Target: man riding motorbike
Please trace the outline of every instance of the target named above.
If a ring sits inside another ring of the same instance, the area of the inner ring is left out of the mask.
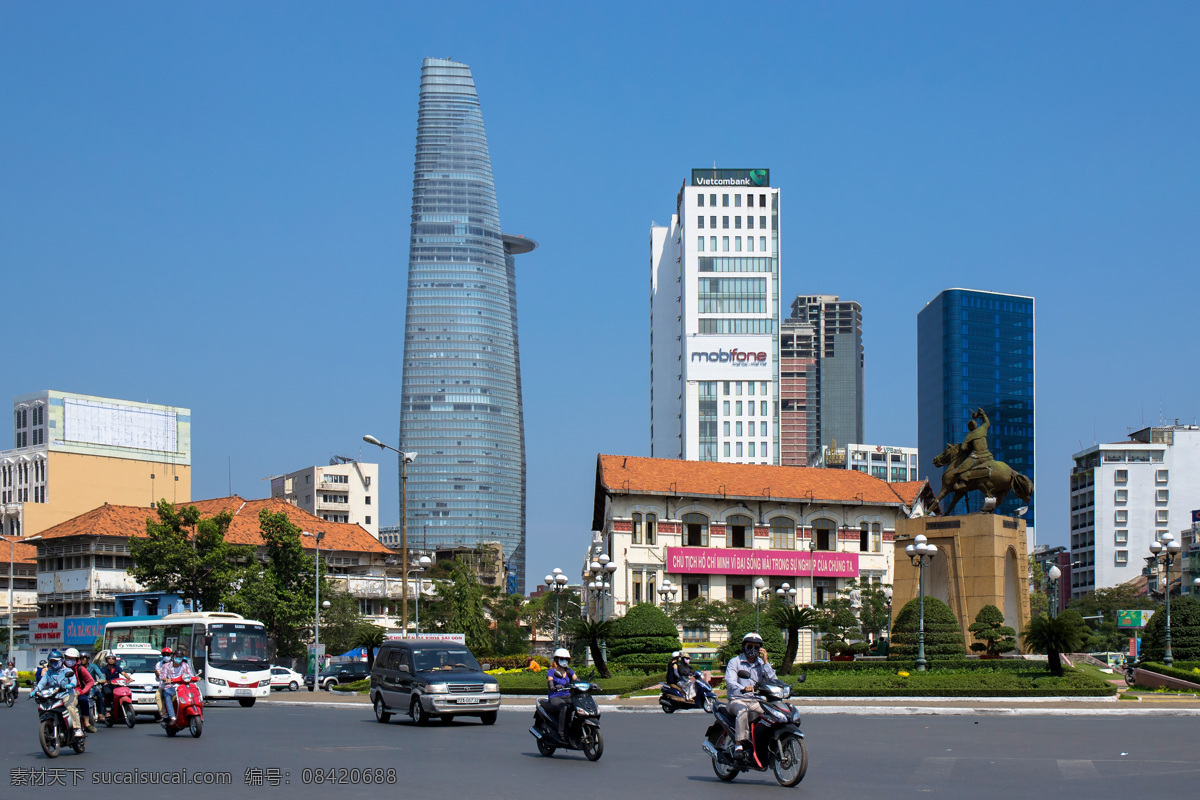
[[[175,703],[177,687],[172,681],[176,678],[189,678],[194,676],[190,665],[181,653],[175,653],[170,663],[160,669],[160,683],[168,724],[173,724],[175,719]]]
[[[56,649],[51,651],[48,660],[46,669],[35,687],[35,693],[48,689],[60,689],[68,692],[62,702],[67,711],[69,720],[73,728],[76,737],[83,737],[84,733],[81,727],[76,691],[77,681],[76,673],[73,667],[68,667],[64,664],[63,655]]]
[[[548,690],[548,699],[547,708],[548,712],[558,711],[558,734],[560,740],[566,741],[566,720],[570,706],[569,700],[570,694],[569,686],[575,679],[575,672],[569,667],[570,653],[566,648],[559,648],[554,653],[553,664],[547,672]]]
[[[43,674],[47,667],[47,660],[43,659],[39,663],[35,673],[34,682],[40,681]]]
[[[170,664],[172,656],[172,652],[170,647],[164,647],[161,651],[160,661],[156,663],[153,671],[156,678],[159,682],[159,687],[156,691],[155,698],[158,711],[160,717],[165,717],[165,706],[163,701],[162,680],[162,670]]]
[[[97,730],[92,721],[90,694],[95,685],[95,681],[85,663],[81,661],[79,652],[76,648],[70,647],[64,653],[63,665],[74,672],[76,680],[76,693],[78,697],[78,708],[83,727],[88,733],[93,733]]]
[[[742,642],[742,653],[729,661],[726,670],[725,678],[729,708],[735,712],[735,734],[737,742],[732,755],[739,758],[751,751],[749,736],[749,716],[751,712],[762,713],[762,705],[754,693],[754,687],[760,680],[777,678],[774,669],[758,656],[764,642],[758,633],[752,632],[744,636]],[[742,670],[748,671],[750,678],[740,678],[738,674]]]
[[[103,699],[103,709],[104,717],[112,713],[113,705],[113,692],[112,679],[123,678],[132,684],[132,677],[124,671],[123,665],[118,664],[116,656],[110,651],[105,658],[105,666],[100,669],[103,679],[102,693]]]

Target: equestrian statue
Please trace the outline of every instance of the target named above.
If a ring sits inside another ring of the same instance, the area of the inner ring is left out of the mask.
[[[1032,498],[1033,484],[1031,480],[993,457],[988,448],[987,433],[990,423],[984,410],[980,408],[971,413],[967,434],[961,444],[948,443],[944,451],[933,459],[933,465],[946,468],[943,473],[941,489],[933,505],[940,516],[941,500],[951,494],[951,501],[944,515],[951,514],[958,501],[972,491],[982,491],[985,496],[983,512],[992,513],[1012,490],[1026,504]]]

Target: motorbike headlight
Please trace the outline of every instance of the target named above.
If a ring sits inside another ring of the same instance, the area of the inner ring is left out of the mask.
[[[591,712],[584,708],[577,708],[575,711],[576,716],[582,717],[586,717],[591,716]]]
[[[798,709],[793,710],[791,717],[791,722],[796,724],[800,724],[801,718],[800,713]]]
[[[448,693],[448,685],[444,683],[432,683],[427,686],[425,691],[430,694],[444,694]]]
[[[223,679],[218,678],[214,677],[210,677],[206,680],[211,684],[218,686],[227,686],[227,682]]]
[[[498,683],[494,682],[484,683],[483,692],[499,692],[499,687]]]

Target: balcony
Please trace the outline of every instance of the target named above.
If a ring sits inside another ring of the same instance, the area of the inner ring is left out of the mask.
[[[334,483],[322,481],[316,485],[316,491],[330,491],[346,493],[350,491],[350,484],[346,483]]]

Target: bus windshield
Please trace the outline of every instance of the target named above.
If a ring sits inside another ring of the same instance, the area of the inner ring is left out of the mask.
[[[211,667],[223,669],[240,670],[260,670],[269,668],[267,640],[264,628],[260,625],[253,625],[241,623],[211,623],[208,628],[211,639],[208,652],[208,662]]]

